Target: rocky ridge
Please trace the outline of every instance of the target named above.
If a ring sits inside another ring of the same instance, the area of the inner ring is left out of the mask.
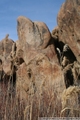
[[[80,0],[73,1],[66,0],[66,1],[62,6],[58,14],[57,21],[58,21],[58,25],[50,34],[50,32],[46,24],[42,22],[34,22],[27,18],[23,16],[18,17],[17,22],[17,29],[19,41],[18,39],[15,43],[13,40],[9,39],[9,35],[7,35],[4,39],[0,41],[0,81],[13,81],[15,84],[14,89],[16,89],[16,94],[17,98],[19,97],[21,101],[24,101],[25,105],[28,98],[28,97],[37,94],[42,94],[42,90],[46,90],[51,88],[53,90],[53,94],[56,91],[58,97],[58,101],[62,101],[61,115],[66,116],[75,116],[74,111],[79,111],[80,111],[80,106],[79,108],[80,102],[80,92],[79,94],[80,88],[79,89],[80,83],[80,33],[79,27],[80,17],[79,13],[80,11]],[[74,109],[75,107],[77,103],[77,110]],[[72,100],[74,105],[70,105]],[[73,112],[71,111],[73,108],[74,110]],[[62,94],[63,90],[65,92]],[[76,102],[75,101],[76,98]]]

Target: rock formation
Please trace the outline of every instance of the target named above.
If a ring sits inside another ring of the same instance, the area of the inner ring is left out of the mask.
[[[37,22],[39,21],[34,22],[27,18],[22,16],[18,17],[17,22],[17,29],[19,41],[18,39],[15,43],[13,40],[9,39],[9,35],[8,33],[4,39],[0,41],[0,84],[1,86],[0,91],[4,90],[4,84],[9,88],[5,90],[9,92],[9,97],[10,97],[12,93],[12,96],[16,96],[17,100],[20,99],[20,104],[24,103],[25,107],[24,108],[24,114],[26,114],[26,110],[28,109],[27,106],[31,106],[32,102],[34,107],[35,108],[34,104],[32,98],[38,98],[38,102],[35,104],[37,105],[39,101],[39,106],[40,107],[36,108],[40,110],[38,114],[42,115],[44,117],[42,109],[40,109],[43,106],[46,114],[52,115],[54,111],[54,116],[60,116],[60,111],[62,116],[73,116],[75,117],[74,113],[76,104],[77,104],[78,113],[80,111],[79,104],[80,106],[80,97],[79,93],[80,89],[80,36],[79,32],[80,16],[79,14],[80,10],[79,8],[80,0],[73,1],[66,0],[66,1],[62,6],[58,14],[57,21],[58,21],[58,25],[50,34],[50,32],[46,24],[42,22]],[[45,98],[45,100],[44,104],[48,105],[47,111],[41,100],[43,100],[43,102]],[[71,101],[73,101],[74,105],[71,105]],[[58,104],[55,102],[59,102],[59,105],[55,105]],[[62,101],[62,108],[61,105],[61,99]],[[80,116],[79,114],[75,115],[78,116]],[[51,114],[50,109],[52,112],[52,114]],[[0,99],[2,98],[0,95]],[[15,95],[13,93],[14,91]],[[57,111],[58,109],[59,113]],[[49,100],[50,97],[50,102]]]
[[[59,40],[65,42],[63,43],[67,43],[73,52],[78,61],[80,62],[80,33],[79,35],[80,31],[79,29],[80,23],[80,19],[79,21],[80,17],[79,14],[80,10],[79,5],[80,7],[80,0],[75,0],[77,1],[71,0],[73,1],[66,0],[66,1],[62,6],[58,14],[58,19],[57,17],[59,32]]]
[[[52,81],[51,82],[51,84],[54,84],[60,81],[56,81],[58,80],[58,73],[60,73],[61,75],[59,79],[62,80],[62,74],[60,67],[59,65],[58,67],[59,62],[58,61],[57,55],[55,50],[54,41],[49,30],[46,25],[42,22],[33,22],[30,20],[24,17],[19,17],[17,21],[18,25],[17,27],[19,39],[18,44],[22,45],[21,46],[17,46],[17,50],[16,54],[21,50],[23,51],[23,55],[22,58],[24,62],[22,63],[17,71],[17,79],[16,83],[19,89],[21,89],[21,93],[23,90],[24,94],[28,95],[27,94],[27,93],[30,94],[30,88],[32,89],[31,85],[34,84],[33,90],[32,93],[39,91],[40,87],[46,87],[47,83],[46,85],[45,81],[48,82]],[[62,81],[63,85],[64,87],[64,83]],[[23,71],[26,71],[24,74]],[[17,88],[17,93],[18,93],[18,89]],[[17,83],[22,82],[19,84]],[[53,41],[53,43],[50,42]],[[56,82],[53,81],[55,80]],[[21,72],[22,70],[22,74]],[[21,82],[20,80],[21,78]],[[26,67],[23,67],[24,66]],[[26,70],[23,70],[24,69]]]
[[[60,50],[63,55],[62,56],[61,62],[63,70],[65,84],[67,89],[66,89],[64,94],[62,98],[63,100],[65,96],[65,98],[64,102],[66,103],[66,107],[62,107],[65,108],[63,111],[65,114],[63,116],[73,117],[80,116],[79,114],[80,108],[79,109],[80,104],[79,101],[77,101],[80,95],[76,93],[78,93],[80,89],[80,41],[79,43],[80,36],[79,32],[80,32],[79,28],[80,22],[80,18],[79,14],[80,10],[79,5],[80,7],[80,0],[75,0],[77,1],[71,0],[73,1],[66,0],[66,1],[62,6],[58,14],[57,20],[58,22],[58,37],[59,43],[63,43],[65,47],[65,44],[69,45],[68,46],[68,48],[65,53],[64,50],[64,46],[63,48],[62,46],[63,50],[61,48]],[[76,106],[77,110],[74,109],[74,106]],[[76,99],[76,103],[74,103],[74,99]],[[75,116],[74,111],[76,111],[76,115]],[[73,103],[73,104],[69,102],[72,101]],[[69,52],[71,51],[72,53]],[[62,105],[64,106],[63,103]],[[75,91],[75,95],[74,93]],[[78,109],[77,107],[78,105]],[[71,50],[68,50],[69,49]],[[63,54],[64,53],[66,54]],[[69,103],[71,104],[68,104]],[[68,109],[69,108],[71,109]]]

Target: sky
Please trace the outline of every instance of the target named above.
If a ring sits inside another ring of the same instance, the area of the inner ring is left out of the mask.
[[[40,21],[46,23],[46,24],[51,32],[57,25],[57,16],[61,6],[65,1],[66,0],[0,0],[0,40],[1,40],[7,35],[5,34],[9,34],[9,38],[13,39],[14,41],[18,40],[17,29],[17,18],[20,16],[24,16],[32,20],[33,21]]]

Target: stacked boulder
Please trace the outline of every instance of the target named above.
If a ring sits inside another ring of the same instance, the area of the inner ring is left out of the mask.
[[[31,95],[31,99],[35,94],[42,95],[43,91],[47,91],[48,89],[51,90],[47,92],[52,92],[56,98],[54,96],[54,101],[57,97],[58,102],[62,100],[62,109],[60,105],[59,106],[61,110],[61,116],[75,117],[80,116],[79,112],[80,110],[80,57],[80,32],[79,28],[80,24],[80,0],[73,1],[66,0],[66,1],[62,6],[58,14],[57,21],[58,21],[58,25],[50,34],[50,32],[46,24],[42,22],[38,22],[36,21],[34,22],[27,18],[22,16],[18,17],[17,22],[17,31],[19,40],[18,40],[14,42],[13,40],[9,39],[9,35],[7,34],[4,39],[0,41],[0,83],[3,81],[9,81],[15,82],[15,86],[13,86],[16,92],[16,97],[20,99],[20,101],[24,101],[25,104],[27,104],[27,100]],[[73,103],[75,105],[72,105],[72,101]],[[76,114],[73,113],[76,111]],[[75,106],[77,106],[76,110]],[[59,109],[58,106],[57,109]],[[56,93],[57,95],[54,94]]]

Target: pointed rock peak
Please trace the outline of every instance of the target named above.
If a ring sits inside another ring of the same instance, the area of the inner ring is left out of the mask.
[[[24,48],[25,45],[27,44],[27,45],[36,49],[44,49],[48,44],[51,38],[51,35],[49,30],[46,24],[45,23],[36,21],[37,22],[33,22],[29,19],[25,17],[21,16],[19,18],[18,16],[17,23],[17,30],[20,43],[22,42],[22,47]]]
[[[9,35],[10,34],[6,34],[5,38],[8,39]]]

